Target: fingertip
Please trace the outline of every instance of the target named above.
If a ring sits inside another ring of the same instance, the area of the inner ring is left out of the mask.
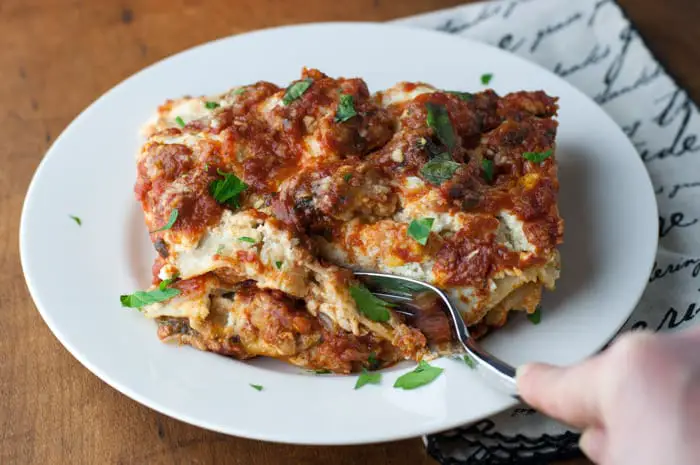
[[[596,422],[599,413],[597,391],[587,380],[595,378],[589,372],[595,367],[590,364],[579,365],[572,367],[566,367],[537,363],[531,363],[519,367],[516,371],[516,380],[518,392],[523,401],[531,407],[555,419],[576,427],[584,427]]]
[[[584,454],[592,461],[596,463],[601,463],[605,453],[605,449],[607,445],[607,440],[606,435],[603,429],[595,427],[585,429],[579,440],[579,447]]]
[[[518,367],[516,370],[516,381],[520,395],[526,397],[530,397],[530,393],[539,391],[544,378],[560,368],[551,365],[539,363],[528,363]]]
[[[516,379],[518,382],[523,378],[526,376],[527,372],[531,371],[533,367],[535,364],[531,363],[527,363],[516,368]]]
[[[536,370],[538,366],[540,366],[543,364],[533,363],[527,363],[516,368],[516,380],[520,381],[521,379],[525,378],[528,374],[530,372],[534,369]]]

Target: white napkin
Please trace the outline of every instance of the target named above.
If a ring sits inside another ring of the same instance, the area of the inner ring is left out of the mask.
[[[612,0],[501,0],[474,4],[398,20],[401,24],[434,29],[496,45],[545,66],[586,93],[610,114],[634,142],[650,174],[658,196],[660,245],[656,262],[641,302],[623,329],[648,328],[664,331],[676,330],[700,322],[700,145],[700,120],[697,107],[660,65],[619,6]],[[441,463],[496,464],[530,463],[578,454],[576,432],[529,409],[516,408],[476,424],[426,438],[429,451]]]

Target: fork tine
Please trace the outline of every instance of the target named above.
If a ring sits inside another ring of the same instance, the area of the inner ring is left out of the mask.
[[[457,338],[465,350],[477,363],[478,372],[486,374],[512,397],[519,400],[515,378],[515,368],[504,362],[484,349],[470,335],[460,311],[453,305],[445,292],[433,285],[415,279],[381,273],[365,272],[354,272],[359,277],[398,281],[411,284],[415,286],[420,286],[437,294],[447,307]],[[406,307],[411,306],[409,302],[413,300],[413,296],[391,294],[386,292],[376,292],[375,296],[391,301],[403,303],[404,307],[398,312],[410,316],[414,316]],[[379,286],[385,291],[387,286]]]
[[[412,297],[400,295],[390,294],[383,292],[376,292],[372,291],[372,294],[384,300],[387,300],[401,302],[410,302],[414,300]]]
[[[404,305],[392,308],[392,311],[403,315],[409,317],[414,317],[415,315],[406,304],[409,304],[413,299],[410,297],[405,296],[401,296],[379,292],[372,292],[372,294],[381,299],[386,301],[393,302]]]

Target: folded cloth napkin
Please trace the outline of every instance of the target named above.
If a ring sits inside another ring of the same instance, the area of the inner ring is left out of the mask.
[[[634,143],[651,176],[657,194],[660,246],[647,289],[624,330],[647,328],[660,331],[678,330],[700,322],[700,132],[700,119],[697,107],[682,88],[678,86],[650,52],[629,19],[613,0],[502,0],[473,4],[399,20],[398,24],[433,29],[489,43],[538,63],[562,77],[587,94],[612,116]],[[425,438],[429,453],[442,464],[507,464],[545,463],[551,460],[579,455],[576,432],[525,407],[519,407],[474,424]]]

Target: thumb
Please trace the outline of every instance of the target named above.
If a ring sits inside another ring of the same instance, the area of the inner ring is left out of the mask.
[[[601,378],[598,371],[599,359],[593,358],[579,365],[571,367],[559,367],[543,364],[528,364],[519,368],[517,372],[517,381],[519,394],[525,402],[537,410],[547,415],[570,425],[581,429],[601,424],[600,389],[596,380]]]

